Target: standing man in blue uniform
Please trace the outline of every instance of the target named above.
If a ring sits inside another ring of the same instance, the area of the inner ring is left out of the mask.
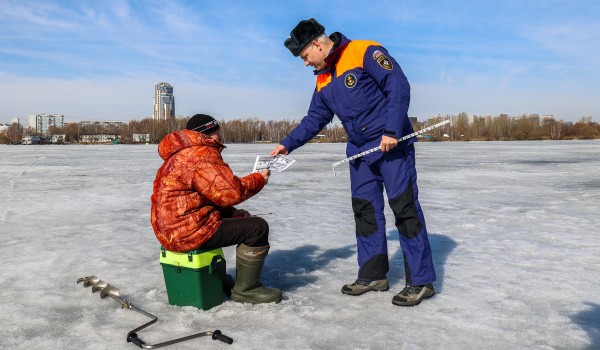
[[[389,289],[386,275],[389,270],[383,193],[384,187],[400,236],[400,242],[404,258],[406,287],[391,299],[393,304],[403,306],[413,306],[435,294],[433,283],[436,278],[424,217],[418,199],[417,175],[415,165],[414,138],[399,143],[398,139],[413,132],[407,113],[410,99],[410,87],[406,77],[398,64],[385,48],[373,41],[359,40],[351,41],[338,31],[327,37],[322,25],[313,18],[299,22],[284,44],[294,56],[301,58],[306,66],[313,66],[316,77],[316,85],[307,114],[296,128],[275,147],[271,154],[288,154],[313,138],[337,115],[344,127],[348,137],[347,157],[375,147],[380,146],[382,152],[374,152],[350,162],[352,205],[355,219],[359,269],[357,281],[342,286],[342,294],[359,295],[371,291],[385,291]]]

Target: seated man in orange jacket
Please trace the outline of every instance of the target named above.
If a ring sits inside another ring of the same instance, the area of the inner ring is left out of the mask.
[[[251,174],[241,178],[236,177],[221,155],[224,146],[218,122],[211,116],[203,114],[196,114],[187,122],[186,129],[173,132],[164,137],[159,144],[158,152],[164,162],[157,172],[152,195],[151,221],[156,237],[167,250],[183,252],[201,248],[209,250],[227,246],[236,245],[236,281],[231,293],[231,298],[239,302],[260,303],[280,302],[282,298],[281,290],[262,286],[260,276],[264,262],[269,250],[268,234],[269,230],[268,223],[260,217],[252,216],[245,210],[239,210],[233,207],[261,191],[268,181],[270,174],[268,170]]]

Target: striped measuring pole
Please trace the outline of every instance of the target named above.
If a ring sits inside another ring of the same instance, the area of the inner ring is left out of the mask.
[[[448,119],[443,121],[410,134],[398,139],[398,143],[403,141],[424,133],[447,124],[450,123],[450,119]],[[380,150],[380,146],[373,148],[355,155],[333,163],[333,168],[334,176],[336,175],[335,170],[336,167],[342,164],[347,163],[355,159],[362,157],[366,155]]]

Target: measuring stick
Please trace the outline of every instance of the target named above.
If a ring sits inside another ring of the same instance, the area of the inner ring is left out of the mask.
[[[410,134],[398,139],[398,143],[424,133],[428,131],[442,126],[446,124],[450,123],[450,119],[448,119],[443,121]],[[380,146],[373,148],[355,155],[339,161],[333,163],[333,171],[335,177],[335,168],[340,165],[374,152],[380,150]]]

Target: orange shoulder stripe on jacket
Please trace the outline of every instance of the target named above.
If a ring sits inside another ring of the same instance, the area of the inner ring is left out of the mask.
[[[364,55],[366,51],[369,46],[380,46],[377,42],[373,41],[363,40],[358,40],[354,41],[351,41],[346,48],[344,53],[338,62],[336,66],[336,72],[337,76],[340,76],[347,71],[356,68],[363,68],[364,64]]]
[[[354,41],[351,41],[345,49],[340,59],[336,65],[336,75],[339,76],[351,69],[356,68],[363,68],[364,54],[369,46],[380,46],[380,44],[374,41],[364,40],[358,40]],[[332,78],[330,73],[317,75],[316,84],[317,91],[320,91],[324,87],[330,83]]]
[[[316,82],[316,87],[317,91],[321,91],[320,90],[331,82],[331,73],[323,73],[325,74],[321,74],[317,75]]]

